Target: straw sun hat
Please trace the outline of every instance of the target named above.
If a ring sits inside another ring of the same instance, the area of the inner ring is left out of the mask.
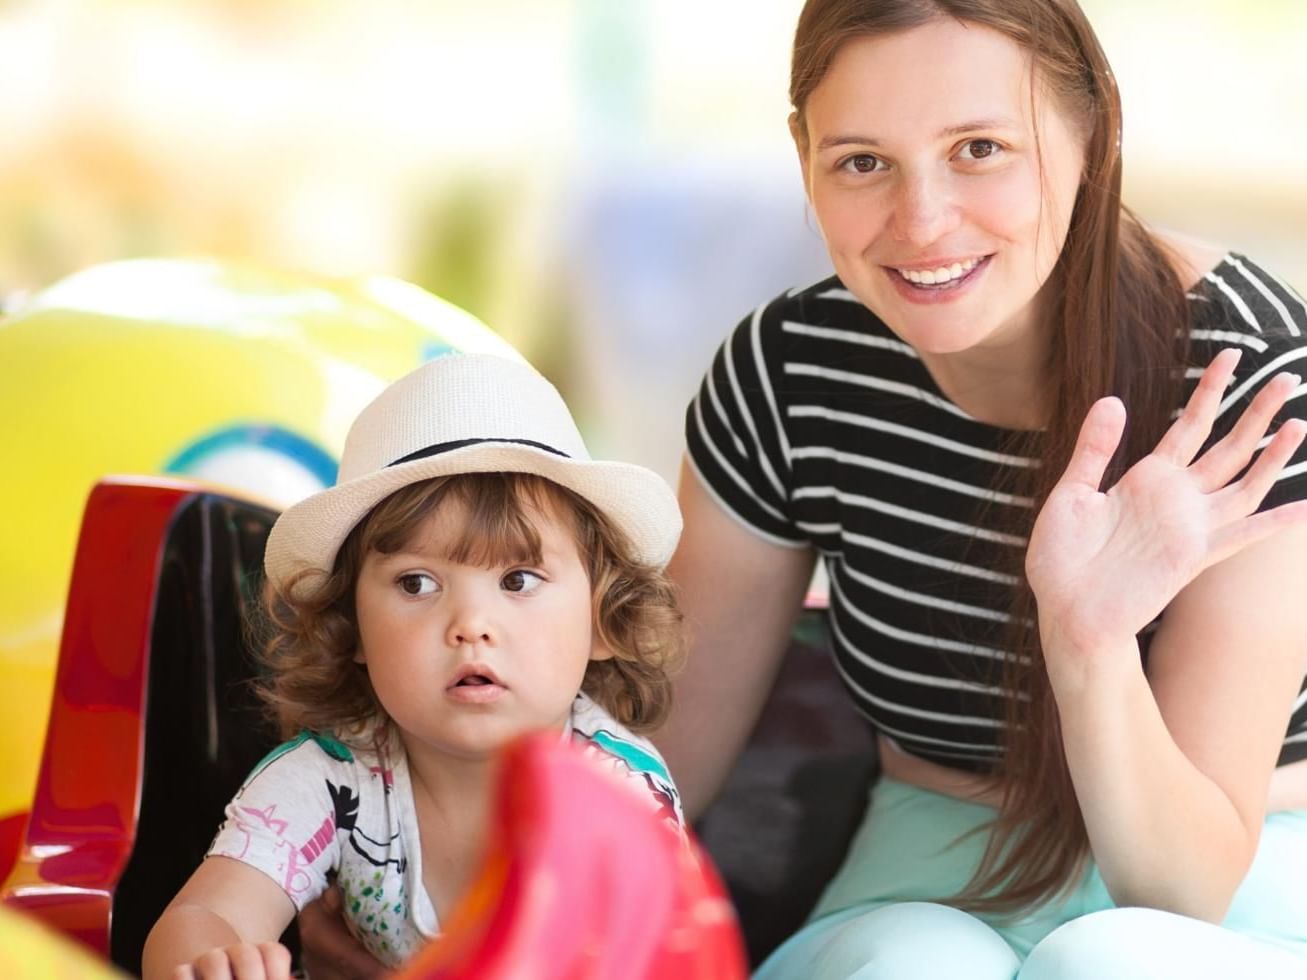
[[[571,490],[592,503],[628,536],[638,560],[661,568],[670,557],[680,534],[681,519],[674,495],[664,480],[650,470],[632,464],[591,460],[568,409],[553,385],[525,363],[494,355],[452,354],[437,358],[389,385],[362,412],[348,431],[337,484],[290,507],[277,519],[266,544],[265,567],[269,580],[280,587],[303,569],[329,573],[338,549],[354,526],[381,500],[405,486],[438,476],[478,472],[505,471],[537,474]]]

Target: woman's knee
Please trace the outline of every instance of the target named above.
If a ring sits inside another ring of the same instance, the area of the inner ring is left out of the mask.
[[[1155,909],[1123,908],[1093,913],[1074,920],[1053,931],[1033,948],[1019,975],[1019,980],[1098,980],[1107,976],[1117,980],[1153,980],[1172,977],[1225,979],[1232,976],[1307,977],[1307,963],[1287,952],[1255,939],[1208,923]]]
[[[1017,956],[998,933],[976,918],[951,907],[931,903],[911,902],[878,907],[831,923],[814,922],[809,943],[802,932],[758,977],[770,980],[784,980],[791,977],[818,980],[890,980],[898,977],[919,980],[966,977],[978,980],[1012,980],[1020,964]]]

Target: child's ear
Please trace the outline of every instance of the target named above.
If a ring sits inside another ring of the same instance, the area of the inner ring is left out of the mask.
[[[593,638],[590,656],[590,661],[603,661],[613,659],[615,655],[597,634]]]
[[[366,656],[361,645],[354,653],[352,657],[353,662],[360,664],[366,664],[367,662]]]

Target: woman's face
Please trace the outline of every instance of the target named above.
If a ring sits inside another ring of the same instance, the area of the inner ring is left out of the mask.
[[[1047,94],[1033,92],[1029,57],[1014,41],[986,27],[941,18],[903,33],[854,39],[843,46],[806,104],[806,133],[796,133],[808,194],[836,270],[846,287],[917,351],[932,355],[1029,344],[1034,338],[1034,299],[1053,268],[1064,242],[1083,167],[1082,138]]]

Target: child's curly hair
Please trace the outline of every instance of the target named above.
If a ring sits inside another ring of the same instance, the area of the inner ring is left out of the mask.
[[[681,616],[670,581],[662,570],[636,562],[627,538],[585,498],[540,476],[520,473],[490,472],[441,477],[403,487],[379,503],[354,527],[339,550],[330,574],[306,571],[278,589],[268,583],[264,596],[266,641],[260,646],[267,676],[258,693],[272,709],[284,738],[304,730],[333,731],[348,740],[388,720],[371,686],[366,668],[353,660],[360,642],[355,605],[355,586],[365,557],[371,550],[390,555],[406,545],[423,522],[447,501],[460,505],[464,514],[460,539],[447,542],[447,558],[460,563],[486,565],[541,561],[541,540],[533,519],[545,513],[571,524],[578,551],[591,583],[594,628],[600,641],[614,654],[611,659],[589,662],[581,689],[633,731],[654,729],[669,712],[671,697],[670,673],[683,661],[685,650]]]

